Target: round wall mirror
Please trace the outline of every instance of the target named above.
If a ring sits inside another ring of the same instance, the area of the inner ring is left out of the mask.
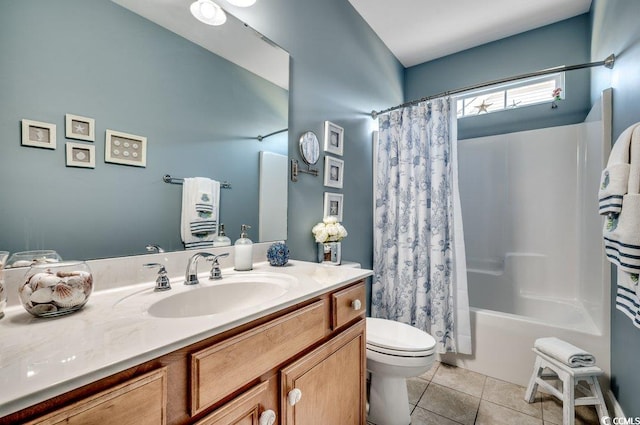
[[[309,165],[313,165],[317,163],[320,155],[320,151],[318,139],[315,133],[311,131],[306,131],[308,132],[303,133],[299,141],[299,146],[301,155],[305,163]]]

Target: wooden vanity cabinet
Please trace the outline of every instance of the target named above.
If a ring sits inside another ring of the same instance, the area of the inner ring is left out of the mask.
[[[58,424],[81,425],[102,425],[107,423],[125,425],[147,425],[166,424],[167,378],[166,367],[161,369],[142,375],[68,406],[57,410],[45,416],[27,423],[27,425],[51,425]]]
[[[212,346],[191,354],[191,414],[195,415],[212,406],[229,394],[287,361],[306,348],[326,337],[328,325],[327,314],[327,300],[321,299],[311,304]]]
[[[188,425],[269,425],[265,417],[275,414],[274,425],[366,425],[365,410],[365,291],[364,281],[359,281],[201,341],[0,419],[0,425],[17,423],[46,424]],[[300,390],[301,399],[290,405],[289,397],[293,390]]]

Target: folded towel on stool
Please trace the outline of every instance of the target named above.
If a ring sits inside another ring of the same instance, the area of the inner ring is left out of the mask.
[[[536,349],[566,364],[571,367],[578,367],[591,366],[595,365],[595,356],[567,342],[555,337],[537,338],[534,344]]]

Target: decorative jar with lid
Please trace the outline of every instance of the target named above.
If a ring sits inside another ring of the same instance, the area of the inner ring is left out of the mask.
[[[30,251],[14,252],[6,263],[6,268],[29,267],[34,264],[45,263],[56,263],[62,261],[62,259],[58,253],[54,250],[34,250]]]
[[[93,288],[93,278],[89,267],[84,261],[67,261],[57,263],[32,265],[26,274],[23,282],[19,288],[19,292],[21,303],[28,312],[37,317],[53,317],[68,314],[79,310],[86,304]]]

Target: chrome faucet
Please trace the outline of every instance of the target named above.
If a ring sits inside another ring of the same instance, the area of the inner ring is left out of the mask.
[[[221,272],[219,267],[218,258],[228,257],[229,252],[217,255],[205,252],[199,252],[190,257],[187,267],[184,284],[187,285],[191,285],[200,284],[197,275],[197,263],[200,258],[205,258],[209,261],[213,261],[213,266],[210,275],[210,279],[222,279]]]
[[[166,251],[158,245],[156,244],[148,244],[146,247],[146,251],[149,253],[163,253]]]
[[[159,267],[158,274],[156,281],[155,291],[165,291],[171,289],[170,281],[167,275],[165,266],[159,263],[147,263],[142,266],[149,268]]]

